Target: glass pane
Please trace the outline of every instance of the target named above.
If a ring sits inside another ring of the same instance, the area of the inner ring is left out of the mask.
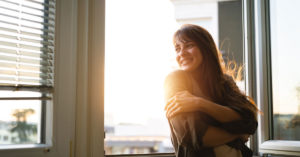
[[[218,41],[218,45],[223,57],[225,62],[233,71],[238,72],[240,68],[241,72],[233,74],[237,84],[241,91],[245,91],[246,86],[245,88],[244,63],[243,38],[243,34],[242,11],[242,1],[219,1],[218,4],[218,38],[214,38],[215,41]]]
[[[271,36],[271,48],[272,70],[273,110],[273,131],[275,140],[300,140],[300,75],[299,71],[300,63],[299,61],[300,57],[300,46],[299,42],[300,30],[300,21],[296,20],[300,13],[299,6],[300,8],[300,1],[296,0],[270,0]]]
[[[105,145],[105,150],[106,154],[131,154],[144,153],[167,152],[173,152],[173,148],[169,136],[170,132],[169,127],[164,111],[163,82],[167,73],[177,67],[171,39],[177,25],[174,16],[173,6],[170,0],[110,0],[106,2],[106,31],[105,82],[105,128],[106,132]]]
[[[40,143],[41,113],[41,100],[0,100],[0,108],[1,106],[0,115],[0,145],[13,144],[35,144]],[[26,97],[40,96],[40,93],[30,92],[20,92],[0,91],[0,97],[15,97],[19,96]]]
[[[110,0],[106,2],[106,27],[105,84],[105,129],[106,133],[105,144],[105,154],[112,154],[162,153],[174,152],[170,137],[169,125],[165,116],[164,108],[165,104],[164,100],[163,87],[164,80],[167,74],[173,70],[178,68],[175,58],[175,53],[172,41],[173,33],[178,29],[181,24],[190,23],[199,25],[207,29],[212,35],[217,45],[224,42],[222,50],[224,57],[233,58],[242,66],[243,62],[242,37],[242,28],[241,17],[242,13],[240,1],[226,2],[188,1],[184,3],[174,3],[169,0]],[[219,6],[223,9],[221,13],[223,18],[218,18],[218,10]],[[240,88],[244,88],[244,81],[239,81]],[[238,54],[240,57],[233,57]],[[230,24],[226,21],[231,20]],[[230,9],[230,14],[227,14]]]

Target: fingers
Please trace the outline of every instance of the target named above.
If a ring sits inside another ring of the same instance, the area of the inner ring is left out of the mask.
[[[170,98],[167,102],[164,109],[166,111],[171,107],[176,100],[177,98],[177,96],[173,96],[175,97]]]
[[[176,108],[168,113],[167,116],[169,118],[170,118],[177,115],[179,112],[180,114],[181,108],[179,107],[177,108]]]
[[[184,109],[182,106],[185,101],[184,102],[184,97],[185,97],[187,93],[188,95],[188,91],[179,91],[181,92],[177,92],[173,97],[168,100],[164,109],[166,112],[167,110],[166,115],[168,118],[174,116],[180,112]]]
[[[179,108],[179,104],[177,103],[173,103],[175,104],[171,106],[173,107],[169,108],[169,111],[168,109],[166,115],[167,113],[167,117],[168,117],[172,114],[175,112],[173,111],[175,111]]]
[[[181,108],[180,105],[181,105],[178,97],[179,96],[175,96],[171,98],[167,103],[167,104],[165,108],[166,112],[166,116],[169,118],[173,116],[179,112]]]
[[[178,92],[172,97],[168,100],[164,109],[164,110],[168,110],[168,109],[170,106],[171,105],[175,102],[180,100],[181,97],[188,93],[188,91],[184,90],[186,91],[182,91]]]

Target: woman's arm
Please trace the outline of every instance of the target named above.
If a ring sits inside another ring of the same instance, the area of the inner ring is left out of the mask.
[[[167,116],[171,117],[172,116],[176,115],[178,113],[183,112],[200,111],[205,113],[209,115],[215,119],[220,122],[229,122],[239,120],[241,120],[241,117],[239,113],[228,107],[220,105],[208,100],[201,97],[198,97],[191,94],[187,91],[183,91],[175,94],[175,96],[170,99],[165,107],[165,109],[167,112]]]
[[[222,123],[234,121],[240,120],[242,119],[239,113],[238,113],[234,110],[226,106],[223,106],[215,103],[211,101],[207,100],[203,98],[198,98],[198,104],[202,104],[204,105],[199,105],[199,110],[206,113],[218,121]]]
[[[212,126],[209,126],[202,139],[203,146],[206,147],[213,147],[225,144],[234,140],[238,138],[243,138],[241,137],[245,135],[243,135],[231,134],[224,130],[220,128]]]
[[[251,112],[246,109],[235,107],[229,107],[220,105],[200,97],[197,97],[191,94],[187,91],[183,91],[177,93],[174,97],[170,98],[165,108],[167,112],[167,117],[172,117],[180,113],[187,112],[200,111],[205,113],[221,123],[220,127],[233,134],[253,134],[257,127],[257,122],[254,116]]]

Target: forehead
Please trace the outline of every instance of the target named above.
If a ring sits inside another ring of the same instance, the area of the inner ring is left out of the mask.
[[[185,44],[190,42],[194,42],[192,40],[186,37],[175,37],[174,40],[174,44],[175,46]]]

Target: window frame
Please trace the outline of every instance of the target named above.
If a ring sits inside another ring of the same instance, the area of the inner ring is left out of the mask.
[[[243,44],[245,68],[246,84],[245,92],[246,90],[246,95],[250,96],[255,102],[257,102],[257,98],[256,87],[257,84],[256,79],[256,62],[255,57],[256,59],[255,48],[255,35],[253,32],[255,31],[254,10],[254,1],[250,0],[242,0],[243,18]],[[257,135],[258,137],[257,131],[250,137],[250,141],[249,145],[250,147],[253,151],[254,155],[258,155],[257,139]]]
[[[4,145],[0,145],[0,151],[4,151],[20,149],[33,149],[48,148],[52,146],[51,138],[48,137],[53,135],[52,134],[52,133],[48,131],[51,130],[52,126],[51,126],[53,115],[52,109],[53,103],[53,92],[54,84],[50,86],[48,85],[23,85],[16,87],[3,85],[5,86],[1,86],[4,90],[13,91],[18,91],[18,90],[22,91],[37,92],[41,94],[41,96],[39,97],[34,97],[27,99],[22,97],[4,98],[3,100],[21,101],[26,100],[39,100],[40,102],[40,110],[41,108],[40,114],[40,118],[39,120],[41,124],[40,128],[37,129],[40,130],[40,135],[39,139],[40,143],[36,144],[16,144]],[[49,11],[49,6],[45,6],[50,4],[49,0],[45,0],[44,2],[37,2],[33,1],[33,3],[44,3],[44,10]],[[48,24],[48,21],[49,15],[45,15],[48,14],[44,12],[44,17],[45,17],[43,22]],[[48,25],[44,25],[44,30],[48,29]],[[49,32],[44,32],[44,34],[43,35],[47,36]],[[44,42],[48,40],[46,39],[45,38]],[[55,4],[55,0],[53,0],[54,2]],[[54,64],[53,69],[55,65]]]
[[[76,49],[76,27],[77,1],[56,1],[56,10],[55,29],[56,33],[55,40],[55,54],[54,89],[52,104],[45,105],[46,110],[45,121],[45,144],[28,144],[20,145],[0,146],[0,156],[13,157],[20,156],[24,157],[41,156],[70,156],[74,150],[75,136],[75,116],[76,94],[76,65],[77,53],[74,53]]]
[[[258,131],[258,143],[259,153],[262,155],[270,154],[283,155],[291,155],[300,156],[300,141],[273,140],[272,137],[272,88],[271,61],[270,24],[270,17],[269,0],[262,0],[264,1],[254,0],[254,6],[253,11],[255,15],[254,21],[255,25],[255,32],[251,33],[255,36],[255,51],[256,59],[255,57],[256,64],[254,62],[253,65],[256,65],[256,76],[257,83],[256,87],[257,99],[257,103],[259,108],[263,114],[258,117],[259,122]]]

